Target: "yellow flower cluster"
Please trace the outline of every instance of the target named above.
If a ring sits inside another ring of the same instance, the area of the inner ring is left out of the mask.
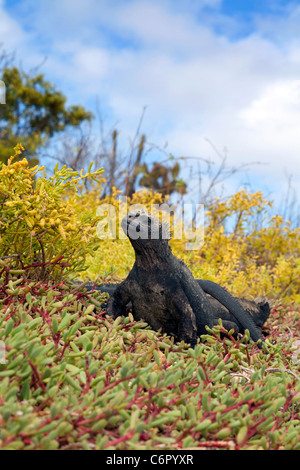
[[[234,295],[252,297],[265,296],[270,299],[283,299],[295,303],[300,303],[300,238],[300,232],[298,228],[293,230],[278,216],[268,217],[268,208],[272,207],[272,202],[266,200],[261,192],[252,194],[241,191],[224,201],[214,200],[210,206],[206,208],[204,246],[199,250],[186,250],[186,238],[180,239],[171,239],[170,243],[174,254],[183,260],[190,268],[196,278],[209,279],[227,287]],[[128,240],[117,239],[115,240],[102,240],[100,249],[88,260],[89,267],[81,276],[93,278],[99,277],[104,280],[113,277],[120,280],[127,276],[134,262],[134,255],[133,250]],[[127,201],[129,206],[140,203],[144,205],[149,209],[152,204],[162,204],[161,196],[149,191],[143,190],[135,194],[131,200]],[[118,206],[118,194],[116,193],[105,201]],[[97,199],[92,200],[89,194],[89,208],[96,207],[99,203],[99,192]]]
[[[135,204],[141,204],[150,211],[152,205],[160,205],[164,202],[161,195],[145,189],[135,193],[131,199],[123,198],[120,204],[121,192],[113,188],[112,195],[102,198],[103,169],[91,173],[91,165],[87,174],[55,166],[53,177],[36,176],[44,167],[30,168],[26,159],[14,161],[22,152],[22,146],[17,146],[15,155],[9,159],[8,164],[0,167],[0,257],[13,255],[16,263],[22,260],[22,266],[35,265],[34,275],[40,278],[60,276],[62,271],[55,261],[61,259],[69,264],[68,272],[79,273],[82,279],[86,278],[108,280],[126,278],[134,262],[134,252],[127,238],[119,237],[119,221],[124,210]],[[234,295],[252,297],[262,296],[296,303],[300,303],[300,233],[299,229],[293,229],[279,216],[269,217],[268,210],[273,204],[264,198],[261,192],[250,194],[243,190],[222,201],[216,199],[206,208],[204,246],[200,249],[187,251],[185,235],[182,239],[171,239],[170,243],[174,254],[185,261],[196,278],[211,279],[227,287]],[[116,239],[98,239],[96,227],[102,217],[96,215],[99,204],[110,204],[116,212]],[[86,190],[88,180],[90,189]]]
[[[16,153],[0,170],[0,207],[1,213],[0,236],[0,256],[18,255],[18,259],[22,260],[23,266],[32,264],[44,266],[48,265],[47,272],[49,276],[49,267],[53,262],[56,270],[55,260],[60,258],[69,263],[71,267],[82,268],[86,254],[92,249],[91,244],[95,234],[96,217],[89,217],[87,223],[83,223],[73,206],[71,197],[68,201],[68,194],[76,193],[77,188],[82,180],[92,178],[97,181],[103,172],[102,168],[93,173],[81,174],[65,167],[60,170],[56,167],[53,177],[40,176],[36,178],[37,173],[42,171],[44,167],[30,168],[26,159],[13,162],[21,153],[24,148],[20,145],[15,148]],[[41,270],[46,276],[46,268],[37,270],[38,277]]]

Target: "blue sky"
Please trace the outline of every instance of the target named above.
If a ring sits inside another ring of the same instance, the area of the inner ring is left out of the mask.
[[[292,4],[292,2],[285,0],[226,0],[221,1],[221,9],[223,13],[231,15],[234,14],[250,18],[254,14],[268,14],[272,13],[279,14],[284,11],[287,6]]]
[[[0,41],[8,51],[15,51],[17,60],[27,69],[43,62],[41,71],[67,95],[70,103],[79,103],[93,110],[97,97],[109,128],[116,121],[125,141],[134,134],[143,106],[147,107],[142,129],[155,144],[162,146],[168,141],[168,151],[176,156],[187,155],[218,159],[209,141],[222,153],[226,149],[229,164],[236,165],[258,161],[264,165],[254,165],[247,176],[240,176],[228,182],[227,191],[232,192],[247,180],[253,190],[261,189],[279,201],[286,189],[287,181],[286,174],[291,174],[293,187],[299,188],[300,175],[300,1],[272,0],[115,0],[0,0]]]

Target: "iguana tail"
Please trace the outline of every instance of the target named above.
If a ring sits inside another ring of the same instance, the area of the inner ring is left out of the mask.
[[[223,287],[211,281],[207,280],[196,280],[204,291],[205,292],[213,297],[226,307],[235,318],[244,328],[249,330],[252,340],[256,342],[260,340],[263,341],[263,338],[261,333],[257,328],[254,322],[249,313],[244,310],[236,299],[232,297],[230,293],[226,291]],[[258,346],[261,350],[261,343],[258,343]]]

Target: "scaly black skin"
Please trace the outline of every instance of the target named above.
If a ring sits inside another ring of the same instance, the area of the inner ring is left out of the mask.
[[[261,334],[262,327],[268,318],[270,314],[270,307],[268,302],[264,299],[257,299],[254,301],[242,298],[234,298],[241,306],[251,317],[257,328]],[[230,312],[224,305],[214,298],[209,295],[208,294],[208,298],[212,306],[215,318],[221,318],[224,326],[226,325],[227,331],[230,322],[233,328],[236,334],[245,332],[245,328]]]
[[[218,284],[212,283],[210,287],[208,283],[212,281],[196,279],[197,282],[206,294],[211,305],[212,306],[214,319],[218,320],[220,318],[222,319],[223,325],[228,330],[233,328],[236,334],[245,332],[245,327],[230,312],[223,303],[214,298],[212,294],[209,295],[209,292],[213,292],[216,297],[221,298],[221,294],[224,294],[224,289],[220,286]],[[264,299],[258,299],[253,301],[243,298],[234,298],[229,294],[231,298],[235,299],[246,312],[250,315],[257,329],[261,332],[262,327],[268,318],[270,313],[270,307],[268,302]],[[95,285],[91,284],[84,287],[88,290],[98,290],[104,293],[108,293],[110,297],[111,297],[118,286],[118,284],[105,284]],[[131,302],[127,305],[128,311],[132,308]]]
[[[143,319],[154,329],[174,336],[176,341],[183,340],[193,347],[196,343],[199,336],[207,333],[206,326],[211,328],[217,321],[211,304],[202,287],[230,311],[230,319],[222,321],[226,329],[238,324],[238,328],[248,329],[251,337],[254,341],[263,340],[261,333],[255,324],[252,318],[230,294],[218,285],[209,281],[196,281],[187,266],[172,254],[166,235],[165,227],[154,217],[142,210],[129,212],[122,222],[122,228],[127,235],[135,251],[135,263],[127,278],[117,286],[112,295],[107,308],[108,314],[116,318],[124,313],[126,306],[131,301],[133,315],[136,320]],[[150,236],[156,231],[156,239]],[[231,321],[233,315],[235,322]]]
[[[236,299],[223,288],[217,284],[211,281],[205,280],[200,280],[200,284],[204,291],[209,294],[222,304],[233,316],[239,328],[239,332],[244,332],[245,329],[248,329],[250,333],[252,339],[256,342],[263,338],[262,337],[261,330],[259,330],[251,315],[242,307],[241,302]],[[247,305],[249,306],[249,302]]]
[[[221,318],[224,327],[228,330],[233,329],[236,336],[239,333],[243,334],[245,332],[245,328],[230,312],[224,305],[211,295],[208,294],[208,290],[212,293],[212,289],[208,287],[207,281],[196,279],[198,283],[203,289],[207,296],[213,310],[214,324]],[[234,298],[251,317],[257,329],[261,332],[262,327],[268,318],[270,313],[269,303],[264,299],[253,301],[243,298]],[[118,284],[106,284],[94,285],[92,284],[84,286],[89,291],[93,289],[106,293],[111,297],[118,286]],[[213,283],[215,296],[217,296],[217,292],[219,292],[219,298],[224,289],[217,284]],[[124,313],[132,309],[131,301],[126,307]]]

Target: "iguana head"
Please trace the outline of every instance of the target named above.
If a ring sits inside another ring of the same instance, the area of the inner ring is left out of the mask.
[[[123,219],[121,225],[126,235],[132,240],[142,239],[143,240],[170,240],[170,232],[169,228],[167,224],[162,222],[156,217],[151,214],[145,209],[135,209],[129,211],[127,215]]]
[[[169,227],[166,223],[162,222],[157,218],[144,209],[135,209],[129,211],[127,215],[123,219],[121,225],[125,233],[128,237],[137,254],[144,254],[151,252],[151,251],[162,255],[171,252],[168,243],[170,236],[170,232]]]

